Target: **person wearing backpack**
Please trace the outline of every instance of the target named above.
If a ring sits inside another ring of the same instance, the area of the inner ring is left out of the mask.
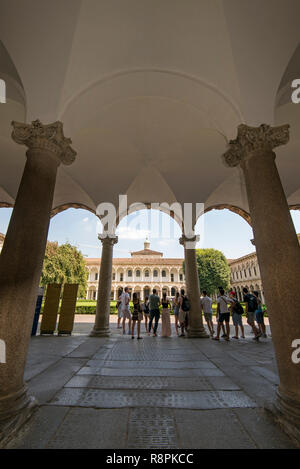
[[[184,337],[185,336],[184,332],[187,327],[188,319],[188,313],[190,308],[187,296],[186,297],[184,289],[181,289],[179,300],[179,313],[178,317],[180,324],[181,329],[181,333],[180,337]]]
[[[221,327],[225,320],[226,333],[225,340],[228,341],[230,340],[230,327],[229,323],[230,319],[230,313],[228,309],[228,303],[232,304],[233,300],[227,296],[226,296],[223,287],[218,290],[220,291],[220,295],[217,299],[218,324],[217,325],[217,333],[216,337],[213,337],[213,341],[214,340],[220,341],[220,335]]]
[[[235,297],[235,293],[236,292],[232,291],[228,294],[233,301],[232,306],[231,304],[231,309],[233,324],[235,328],[235,336],[231,337],[238,340],[239,338],[238,330],[240,326],[241,332],[241,338],[245,338],[244,328],[242,320],[242,316],[244,312],[242,305],[239,302]]]
[[[243,288],[244,297],[244,301],[246,305],[246,310],[247,322],[250,326],[255,336],[253,339],[254,340],[258,341],[260,336],[262,335],[262,334],[259,329],[255,326],[255,313],[258,307],[258,302],[256,296],[250,293],[246,287]]]
[[[264,338],[267,338],[266,329],[264,322],[264,312],[262,309],[262,303],[260,297],[259,299],[259,294],[257,291],[253,291],[253,294],[256,296],[258,304],[257,308],[255,312],[255,318],[261,333]]]

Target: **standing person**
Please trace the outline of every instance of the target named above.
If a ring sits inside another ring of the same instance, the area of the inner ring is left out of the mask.
[[[146,296],[143,305],[142,303],[142,308],[144,315],[145,323],[145,327],[146,333],[148,330],[148,323],[150,316],[149,304],[149,300],[148,296]]]
[[[217,336],[212,339],[220,341],[219,336],[220,338],[221,324],[222,326],[225,320],[226,332],[225,340],[228,341],[230,340],[230,327],[229,323],[230,319],[230,313],[228,309],[228,303],[232,303],[234,301],[229,298],[229,297],[225,295],[224,289],[220,288],[220,295],[217,299],[218,322],[217,329]]]
[[[258,341],[260,336],[263,334],[260,331],[255,325],[254,320],[255,322],[255,311],[257,310],[258,304],[256,296],[250,293],[246,287],[243,288],[244,297],[244,301],[246,304],[246,308],[247,322],[250,326],[255,336],[253,339],[254,340]]]
[[[160,312],[159,308],[160,304],[160,299],[155,288],[149,298],[149,303],[150,317],[148,330],[149,336],[150,334],[153,320],[155,317],[155,322],[153,330],[153,337],[156,337],[157,333],[157,329],[160,317]]]
[[[212,318],[212,299],[208,296],[206,291],[204,289],[202,293],[204,295],[201,299],[201,305],[207,325],[208,326],[211,337],[213,337],[214,333],[214,328]]]
[[[179,326],[179,320],[178,318],[180,305],[179,302],[179,292],[176,292],[176,293],[175,297],[173,301],[174,307],[175,327],[175,329],[178,336],[179,334],[178,328]]]
[[[170,315],[169,308],[170,304],[168,299],[166,293],[163,293],[163,296],[161,300],[162,308],[162,334],[161,332],[162,337],[170,337],[171,335],[171,328]]]
[[[260,297],[259,299],[259,294],[257,291],[253,291],[253,294],[256,296],[258,305],[256,310],[255,313],[256,322],[257,322],[259,329],[262,334],[264,338],[267,338],[266,329],[264,322],[264,312],[262,309],[262,303]]]
[[[123,288],[121,288],[121,294],[119,295],[118,300],[116,304],[117,311],[118,313],[118,317],[117,328],[121,328],[121,325],[120,325],[122,317],[123,317],[122,312],[122,306],[121,295],[123,291]]]
[[[125,323],[127,318],[129,322],[128,327],[128,333],[130,336],[131,332],[131,322],[130,301],[130,296],[128,292],[128,287],[125,287],[125,288],[120,297],[122,303],[123,327],[123,334],[125,334]]]
[[[133,293],[133,304],[132,323],[132,339],[134,339],[134,331],[136,322],[138,322],[137,327],[137,331],[138,335],[137,339],[143,339],[140,335],[141,319],[142,321],[143,317],[142,310],[139,298],[137,297],[137,293]]]
[[[179,313],[178,318],[180,323],[181,331],[180,337],[184,337],[185,336],[184,332],[186,328],[187,323],[187,319],[190,307],[189,306],[188,298],[185,294],[185,290],[181,289],[180,293],[179,302]]]
[[[232,318],[235,329],[235,334],[232,338],[236,339],[240,339],[239,338],[238,328],[240,327],[241,331],[241,338],[245,338],[243,322],[242,321],[242,315],[244,311],[242,306],[239,302],[235,297],[235,293],[236,292],[232,291],[228,294],[233,301],[231,308]]]
[[[121,328],[121,325],[120,325],[122,317],[123,317],[122,312],[122,303],[119,299],[116,304],[116,307],[118,316],[117,327],[118,329]]]
[[[223,333],[221,337],[224,338],[227,336],[225,329],[224,322],[223,324],[222,322],[221,327]],[[221,295],[220,291],[223,290],[223,287],[218,287],[219,291],[218,297],[222,296]],[[217,311],[216,318],[216,319],[218,323],[219,313],[217,309]]]

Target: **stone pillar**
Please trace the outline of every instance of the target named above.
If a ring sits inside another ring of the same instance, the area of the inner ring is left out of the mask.
[[[184,246],[185,270],[185,274],[187,290],[190,305],[189,320],[189,325],[188,336],[192,338],[207,338],[209,337],[205,330],[203,323],[200,299],[200,289],[196,257],[196,251],[195,247],[199,237],[195,236],[192,238],[187,238],[184,234],[180,239],[180,244]]]
[[[228,151],[224,155],[225,163],[231,167],[240,165],[244,175],[259,265],[270,322],[278,367],[280,380],[275,407],[277,419],[294,439],[300,441],[300,364],[295,363],[292,359],[293,347],[292,343],[296,339],[300,339],[300,316],[299,312],[300,304],[300,248],[286,198],[275,162],[275,154],[272,150],[276,147],[287,143],[289,139],[289,126],[285,125],[273,128],[264,124],[257,128],[242,125],[238,126],[238,135],[236,140],[230,142]]]
[[[60,163],[71,164],[74,160],[76,154],[70,146],[71,140],[64,137],[62,122],[46,125],[42,125],[38,120],[28,124],[13,122],[13,128],[12,137],[15,142],[26,145],[28,149],[26,162],[0,259],[0,339],[4,340],[6,345],[6,364],[0,364],[0,441],[4,442],[19,428],[30,415],[35,400],[28,395],[24,381],[24,370],[32,326],[38,289],[45,250],[56,179],[57,169]]]
[[[118,241],[118,237],[113,235],[112,236],[100,234],[98,237],[102,243],[102,250],[100,271],[97,302],[95,324],[93,329],[89,335],[95,337],[108,337],[110,334],[109,322],[110,318],[110,300],[111,296],[112,274],[113,247]]]

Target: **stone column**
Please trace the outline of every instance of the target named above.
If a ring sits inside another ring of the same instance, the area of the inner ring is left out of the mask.
[[[102,250],[100,271],[97,302],[95,324],[93,329],[89,335],[95,337],[108,337],[110,334],[109,322],[110,318],[110,299],[111,295],[112,273],[113,247],[118,241],[118,237],[114,235],[110,236],[106,234],[104,235],[100,234],[98,237],[102,243]]]
[[[27,159],[15,203],[0,259],[0,339],[4,340],[6,345],[6,364],[0,364],[0,441],[6,441],[13,432],[17,430],[30,415],[35,400],[28,396],[24,379],[24,370],[31,331],[36,301],[46,244],[57,171],[59,163],[70,164],[74,161],[76,154],[70,146],[71,140],[64,137],[62,123],[58,122],[44,126],[38,120],[28,124],[13,122],[12,138],[15,142],[28,146]]]
[[[203,325],[202,313],[200,299],[200,288],[199,281],[196,258],[196,244],[200,236],[195,236],[192,238],[187,238],[184,234],[180,239],[180,244],[184,246],[185,270],[185,274],[187,290],[190,305],[189,320],[189,325],[188,336],[192,338],[207,338],[209,337]]]
[[[275,162],[275,154],[272,150],[276,147],[287,143],[289,139],[289,125],[273,127],[264,124],[257,128],[242,125],[238,126],[238,135],[236,140],[230,142],[228,151],[224,155],[225,163],[231,167],[240,165],[244,175],[259,265],[270,322],[278,367],[280,380],[275,407],[276,411],[276,417],[293,439],[300,441],[300,364],[293,361],[292,356],[293,350],[293,341],[300,338],[300,248],[286,198]]]

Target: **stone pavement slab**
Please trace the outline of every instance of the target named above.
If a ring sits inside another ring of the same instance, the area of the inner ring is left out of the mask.
[[[271,338],[265,339],[259,343],[254,342],[247,325],[245,340],[216,342],[209,339],[181,339],[174,335],[169,339],[149,337],[146,333],[142,341],[132,340],[130,336],[124,335],[112,323],[112,335],[107,338],[96,338],[87,336],[93,325],[80,323],[72,337],[35,337],[31,341],[26,370],[26,377],[30,391],[37,396],[40,405],[33,417],[10,447],[19,448],[151,448],[155,449],[182,448],[289,448],[294,446],[263,408],[266,402],[273,402],[279,380]]]
[[[108,390],[77,388],[63,388],[52,400],[51,404],[55,405],[102,408],[137,407],[161,407],[195,409],[211,409],[229,407],[233,408],[238,407],[256,407],[255,402],[248,397],[243,391],[175,391],[171,390],[165,391],[156,390],[151,392],[136,390]]]

